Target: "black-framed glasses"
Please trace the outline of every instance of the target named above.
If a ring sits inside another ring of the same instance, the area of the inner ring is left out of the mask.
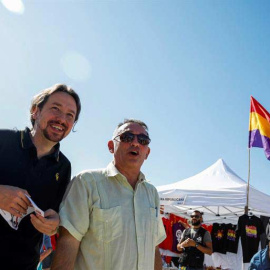
[[[134,134],[131,132],[128,131],[116,136],[116,137],[113,139],[117,141],[116,138],[119,138],[121,142],[130,143],[134,141],[135,137],[137,137],[137,139],[140,144],[145,146],[150,144],[151,140],[147,135],[143,134]]]
[[[192,215],[189,217],[199,219],[201,217],[198,215]]]

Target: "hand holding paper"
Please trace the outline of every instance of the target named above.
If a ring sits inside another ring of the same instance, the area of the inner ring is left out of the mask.
[[[38,207],[30,197],[26,190],[11,186],[0,186],[0,213],[6,221],[13,229],[18,230],[19,225],[22,219],[27,215],[35,211],[39,215],[44,216],[44,212]],[[2,203],[3,201],[7,203],[7,206]],[[26,211],[25,208],[23,208],[26,207]]]
[[[21,218],[23,214],[26,214],[27,212],[28,207],[32,205],[31,204],[26,195],[30,196],[29,195],[27,191],[23,189],[17,187],[5,185],[0,185],[0,209],[1,209],[8,212],[12,215],[16,217]]]
[[[31,221],[34,227],[40,232],[50,236],[55,234],[57,231],[58,225],[59,227],[60,219],[58,213],[51,209],[48,209],[48,210],[44,212],[44,217],[43,217],[40,215],[36,215],[32,214],[30,215]]]

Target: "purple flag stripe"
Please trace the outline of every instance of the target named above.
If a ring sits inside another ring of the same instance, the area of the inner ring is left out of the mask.
[[[261,135],[258,129],[250,131],[249,132],[249,148],[253,147],[264,148],[264,151],[266,156],[269,161],[270,159],[270,138]]]

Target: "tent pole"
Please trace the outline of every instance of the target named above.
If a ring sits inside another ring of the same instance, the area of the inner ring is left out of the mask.
[[[245,209],[245,214],[248,214],[249,198],[249,194],[250,178],[250,148],[248,148],[248,177],[247,192],[247,199]]]

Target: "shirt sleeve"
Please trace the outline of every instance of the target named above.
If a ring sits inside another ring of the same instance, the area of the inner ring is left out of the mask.
[[[240,216],[238,220],[237,226],[236,228],[236,232],[240,237],[241,233],[241,217],[243,216]]]
[[[259,222],[260,226],[259,224],[260,230],[260,235],[264,233],[265,232],[262,220],[260,219],[259,218]]]
[[[73,237],[80,241],[83,237],[87,231],[89,226],[89,218],[92,205],[87,186],[83,175],[79,175],[74,178],[71,182],[67,192],[63,201],[60,207],[60,225],[66,228]]]
[[[259,268],[257,267],[261,265],[257,265],[260,263],[258,261],[257,264],[254,262],[254,257],[253,257],[250,262],[250,264],[248,270],[256,270]]]
[[[156,244],[156,246],[158,245],[166,239],[166,234],[162,220],[159,214],[158,219],[158,238],[157,238],[158,240]]]
[[[204,243],[208,242],[212,242],[211,236],[209,232],[210,231],[206,231],[204,235],[204,240],[203,238]]]
[[[158,216],[158,224],[157,235],[156,240],[157,238],[156,246],[158,245],[166,239],[166,234],[162,220],[160,213],[160,202],[158,194],[156,188],[155,190],[155,202],[158,212],[157,210]]]

